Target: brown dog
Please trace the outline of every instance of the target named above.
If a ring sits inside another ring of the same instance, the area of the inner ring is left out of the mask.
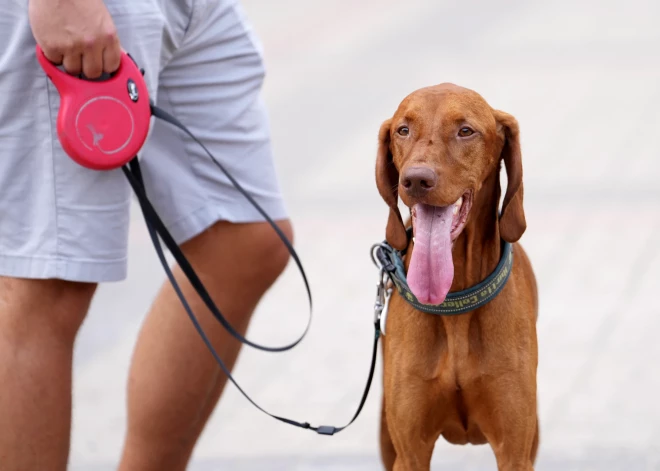
[[[528,257],[517,242],[526,228],[523,206],[522,167],[518,123],[512,115],[492,109],[478,93],[448,83],[417,90],[403,100],[393,117],[384,122],[380,128],[376,172],[378,191],[390,208],[385,238],[393,248],[406,251],[404,262],[410,290],[422,304],[441,304],[447,294],[477,285],[492,273],[500,260],[503,240],[513,244],[513,265],[503,290],[483,307],[457,316],[440,316],[417,311],[395,289],[389,302],[386,331],[383,341],[384,385],[381,425],[381,455],[387,470],[428,471],[435,443],[441,435],[451,444],[491,444],[500,471],[533,471],[539,440],[539,424],[537,414],[537,351],[536,322],[538,306],[536,281]],[[411,212],[414,237],[410,241],[397,205],[399,196]],[[508,183],[500,216],[500,172],[502,160],[506,168]]]

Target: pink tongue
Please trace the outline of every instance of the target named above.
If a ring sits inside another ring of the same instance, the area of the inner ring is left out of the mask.
[[[415,206],[416,217],[414,221],[415,239],[413,252],[407,275],[408,285],[418,301],[424,304],[440,304],[444,301],[453,281],[454,270],[452,256],[451,230],[453,219],[453,204],[442,208],[419,204]]]

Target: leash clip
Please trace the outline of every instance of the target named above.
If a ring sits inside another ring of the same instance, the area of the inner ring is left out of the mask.
[[[391,276],[390,272],[394,270],[394,266],[391,262],[386,254],[391,248],[387,243],[377,243],[372,246],[370,252],[372,261],[379,270],[379,281],[377,285],[376,299],[374,305],[374,322],[378,331],[381,332],[381,317],[387,300],[391,294],[392,289],[386,289],[386,280]]]
[[[391,290],[387,290],[385,286],[385,282],[387,278],[387,272],[383,269],[380,270],[379,281],[377,287],[376,297],[374,305],[374,322],[379,325],[380,323],[381,316],[385,306],[386,302],[389,297]]]

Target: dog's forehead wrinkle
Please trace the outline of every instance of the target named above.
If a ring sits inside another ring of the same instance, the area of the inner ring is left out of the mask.
[[[437,89],[432,88],[420,90],[403,101],[397,113],[397,119],[416,125],[418,133],[426,134],[429,128],[435,131],[445,126],[453,126],[462,122],[470,121],[475,125],[482,125],[487,128],[495,124],[492,110],[481,96],[469,90],[463,89]]]
[[[401,122],[415,123],[421,120],[424,116],[424,112],[423,103],[418,102],[414,100],[410,100],[406,102],[403,102],[395,114],[394,120],[394,124],[397,125]]]

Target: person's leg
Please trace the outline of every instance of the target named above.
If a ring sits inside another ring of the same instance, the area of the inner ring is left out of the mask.
[[[196,442],[216,404],[226,383],[226,377],[217,365],[188,318],[170,284],[166,281],[155,301],[142,328],[134,355],[129,381],[128,432],[121,470],[185,470]],[[269,226],[262,224],[235,224],[219,222],[206,232],[183,245],[186,254],[216,303],[232,325],[241,333],[245,333],[251,315],[259,300],[284,268],[289,255]],[[221,328],[177,267],[174,272],[190,305],[223,361],[232,368],[242,345]],[[291,236],[289,222],[280,222],[280,226]]]
[[[70,282],[59,280],[35,280],[0,277],[0,383],[2,387],[0,398],[0,459],[3,469],[30,470],[65,470],[68,458],[71,411],[71,392],[73,351],[74,339],[87,311],[95,288],[95,284]]]
[[[73,348],[76,335],[88,309],[97,283],[121,280],[125,277],[130,193],[121,171],[99,172],[80,167],[64,153],[57,139],[56,122],[60,97],[38,64],[35,54],[35,42],[28,23],[27,2],[0,2],[0,171],[0,468],[4,470],[39,471],[65,471],[68,462],[71,418]],[[150,0],[106,0],[121,37],[128,38],[124,43],[157,80],[160,56],[150,61],[149,56],[161,47],[163,17]],[[131,41],[131,35],[141,38],[139,43]]]
[[[286,248],[266,222],[232,186],[204,152],[168,124],[156,123],[143,165],[148,195],[177,240],[184,241],[182,247],[219,308],[239,331],[245,332],[251,315],[262,296],[282,272],[289,258]],[[259,97],[264,72],[260,54],[235,2],[227,0],[197,1],[187,38],[162,73],[158,102],[191,129],[280,225],[291,239],[292,232],[280,193],[272,159],[268,125],[265,111]],[[194,328],[168,281],[166,280],[142,328],[133,358],[128,388],[128,429],[120,471],[185,470],[198,438],[219,398],[226,379]],[[182,281],[186,296],[223,360],[233,366],[241,345],[228,335],[205,307],[187,282]],[[177,280],[184,280],[176,269]]]

